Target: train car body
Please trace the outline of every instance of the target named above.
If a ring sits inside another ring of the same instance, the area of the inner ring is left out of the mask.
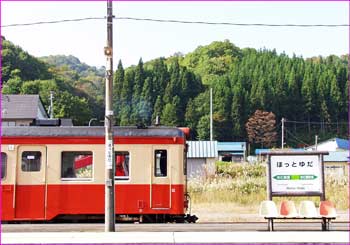
[[[103,127],[2,127],[1,151],[2,169],[2,221],[49,220],[67,217],[103,217],[104,213],[105,169],[105,140]],[[180,129],[174,128],[156,127],[141,129],[134,127],[115,127],[114,132],[114,145],[116,169],[115,184],[115,210],[117,219],[132,219],[153,222],[182,221],[191,216],[186,214],[187,205],[186,188],[186,141],[185,134]]]

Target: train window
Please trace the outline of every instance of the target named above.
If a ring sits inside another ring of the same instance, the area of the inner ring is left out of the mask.
[[[78,151],[76,152],[62,152],[61,165],[61,178],[66,178],[83,179],[92,178],[93,166],[93,157],[92,152],[88,151]]]
[[[4,179],[6,177],[7,161],[7,157],[6,153],[1,152],[1,179]]]
[[[115,152],[115,160],[116,168],[115,175],[117,180],[128,180],[129,178],[129,163],[130,161],[129,152]]]
[[[22,161],[21,168],[23,172],[36,172],[40,171],[41,165],[41,152],[39,151],[24,151],[22,154]]]
[[[155,150],[155,169],[154,167],[155,172],[156,173],[154,173],[156,177],[166,177],[167,175],[167,151],[165,150]]]

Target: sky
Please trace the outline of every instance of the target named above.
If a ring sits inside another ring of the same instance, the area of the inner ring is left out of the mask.
[[[207,45],[214,41],[222,41],[227,39],[240,48],[275,49],[279,53],[293,54],[306,58],[315,56],[342,55],[349,53],[349,27],[325,28],[316,27],[310,28],[282,27],[246,27],[211,25],[164,23],[126,20],[114,20],[113,25],[114,65],[116,69],[118,59],[122,59],[124,67],[136,65],[141,57],[144,62],[160,57],[168,57],[178,52],[185,54],[193,51],[200,45]],[[339,2],[236,2],[219,1],[205,2],[158,2],[121,2],[113,1],[113,14],[117,17],[126,17],[218,22],[251,23],[284,24],[349,24],[349,3],[345,1]],[[106,26],[106,19],[71,22],[30,26],[1,28],[1,34],[8,40],[19,46],[36,57],[52,55],[72,55],[89,65],[100,67],[107,63],[103,51],[107,39]],[[106,1],[71,2],[65,1],[60,2],[30,1],[1,1],[1,25],[91,17],[106,17]]]

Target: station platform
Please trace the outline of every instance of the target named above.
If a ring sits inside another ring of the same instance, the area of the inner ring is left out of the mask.
[[[200,244],[213,244],[224,243],[228,244],[237,243],[300,243],[306,244],[311,243],[319,244],[332,243],[349,244],[349,231],[307,232],[297,231],[299,232],[24,232],[19,232],[1,233],[1,244]]]

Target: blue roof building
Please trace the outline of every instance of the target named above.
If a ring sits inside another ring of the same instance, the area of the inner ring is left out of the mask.
[[[328,151],[345,151],[349,150],[349,141],[345,139],[337,138],[331,138],[331,139],[318,143],[317,148],[316,150],[316,145],[313,145],[309,147],[307,147],[307,150]]]
[[[245,161],[246,157],[246,142],[218,142],[218,150],[219,160],[224,161],[234,162],[238,162]]]

